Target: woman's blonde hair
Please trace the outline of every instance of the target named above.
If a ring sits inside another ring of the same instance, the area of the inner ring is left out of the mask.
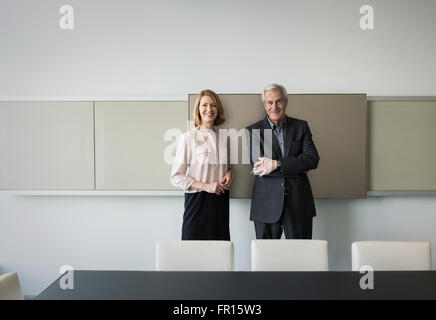
[[[225,122],[224,111],[219,97],[214,91],[207,89],[206,90],[202,90],[198,95],[195,101],[194,108],[192,116],[192,118],[195,123],[195,127],[201,125],[201,117],[199,108],[200,106],[200,101],[202,97],[207,96],[211,97],[214,102],[216,105],[218,110],[218,114],[217,117],[214,122],[214,126],[217,126]]]

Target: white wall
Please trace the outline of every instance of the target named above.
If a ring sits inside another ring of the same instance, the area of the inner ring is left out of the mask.
[[[276,81],[285,84],[290,92],[365,92],[371,95],[434,95],[434,72],[436,68],[434,32],[436,25],[434,15],[436,4],[434,0],[335,0],[281,1],[185,0],[117,1],[113,0],[67,1],[75,10],[75,30],[63,31],[58,28],[59,9],[66,1],[44,1],[2,0],[0,14],[0,68],[9,72],[0,72],[0,96],[14,98],[37,97],[98,97],[102,98],[159,97],[186,98],[186,94],[208,87],[220,92],[233,93],[257,93],[267,82]],[[373,4],[375,11],[375,31],[362,31],[359,26],[359,7],[364,4]]]
[[[75,10],[75,30],[62,32],[58,27],[59,9],[64,1],[45,1],[1,0],[0,8],[0,100],[65,99],[84,100],[107,99],[185,99],[188,93],[210,88],[220,93],[255,93],[271,81],[279,82],[295,93],[364,92],[370,95],[436,95],[434,83],[436,42],[434,38],[436,2],[404,0],[266,1],[106,1],[67,1]],[[0,195],[0,272],[18,271],[25,294],[37,294],[57,277],[60,265],[69,264],[78,269],[154,269],[154,241],[161,239],[179,239],[183,202],[183,197],[137,197],[51,196],[35,197]],[[318,214],[314,226],[314,237],[329,240],[330,266],[333,270],[350,270],[350,245],[352,241],[377,239],[430,241],[436,247],[436,199],[432,197],[372,197],[365,200],[316,200]],[[231,200],[231,235],[236,247],[236,269],[247,270],[250,264],[250,241],[254,236],[252,224],[248,220],[249,200]],[[359,27],[359,7],[364,4],[373,4],[375,11],[375,31],[362,31]]]

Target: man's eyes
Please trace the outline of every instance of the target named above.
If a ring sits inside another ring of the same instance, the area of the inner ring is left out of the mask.
[[[282,104],[283,102],[283,100],[278,100],[277,99],[276,104]],[[267,105],[271,105],[274,103],[271,101],[266,102],[269,104]]]

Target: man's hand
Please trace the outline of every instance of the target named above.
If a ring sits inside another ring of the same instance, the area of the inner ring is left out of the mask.
[[[258,159],[259,161],[254,164],[253,168],[253,172],[255,175],[259,175],[261,177],[269,174],[273,171],[277,169],[277,165],[276,160],[275,160],[268,158],[263,157],[259,157]]]
[[[225,188],[226,189],[228,189],[231,185],[233,181],[233,175],[231,170],[229,170],[224,176],[220,182]]]

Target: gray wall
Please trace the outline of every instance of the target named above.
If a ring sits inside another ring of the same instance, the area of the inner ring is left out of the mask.
[[[210,88],[223,93],[256,93],[267,83],[274,81],[284,84],[291,93],[338,93],[365,92],[369,95],[436,95],[433,78],[436,70],[434,31],[436,23],[432,16],[436,8],[435,1],[382,0],[378,1],[239,1],[68,1],[75,8],[75,31],[61,31],[58,26],[59,10],[64,1],[45,1],[1,0],[0,7],[0,100],[40,100],[179,99],[186,99],[188,93]],[[179,239],[183,201],[183,197],[133,197],[61,196],[27,197],[0,194],[0,272],[18,271],[25,294],[36,294],[57,277],[60,265],[69,264],[78,269],[154,269],[154,244],[157,239]],[[330,267],[334,270],[350,270],[350,244],[356,240],[426,240],[436,247],[436,199],[432,197],[372,197],[365,200],[317,200],[318,215],[314,225],[314,237],[329,240]],[[250,240],[254,238],[253,228],[248,220],[249,200],[231,200],[231,230],[236,249],[236,269],[247,270],[250,265]],[[373,4],[375,11],[375,31],[362,31],[359,27],[359,7],[364,4]]]

